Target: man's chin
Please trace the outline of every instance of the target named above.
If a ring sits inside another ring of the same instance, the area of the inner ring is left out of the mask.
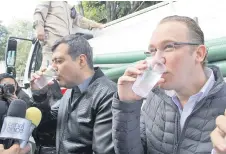
[[[60,87],[63,87],[69,89],[73,88],[75,86],[72,86],[72,84],[59,83]]]
[[[57,80],[58,83],[60,87],[64,87],[67,88],[64,86],[66,85],[61,82],[62,81]]]
[[[170,86],[166,84],[168,83],[165,82],[160,84],[159,83],[159,88],[166,90],[172,90]]]

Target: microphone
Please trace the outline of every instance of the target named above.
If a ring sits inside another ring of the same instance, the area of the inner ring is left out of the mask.
[[[34,107],[31,107],[27,109],[26,112],[26,116],[25,116],[27,120],[31,121],[31,123],[32,123],[30,128],[29,137],[30,137],[34,129],[35,128],[39,125],[42,118],[42,114],[40,110],[38,108]],[[21,147],[25,147],[27,145],[27,141],[22,141],[20,145]]]
[[[2,139],[6,139],[4,140],[10,139],[11,141],[17,141],[20,143],[20,147],[23,148],[27,145],[28,142],[34,128],[39,125],[42,116],[41,112],[38,108],[32,107],[27,109],[27,106],[25,101],[18,99],[11,102],[8,110],[7,115],[4,119],[3,125],[1,130],[0,137]],[[9,146],[12,146],[8,144],[6,144]],[[25,119],[25,115],[26,113],[26,117]],[[12,144],[14,142],[11,142],[11,143]]]
[[[6,116],[8,108],[7,102],[0,100],[0,130],[2,127],[3,121],[5,116]]]
[[[20,142],[23,140],[27,140],[27,136],[26,133],[28,130],[30,123],[32,123],[25,119],[25,114],[27,107],[26,102],[22,101],[24,100],[16,99],[10,103],[7,113],[7,115],[4,119],[3,124],[1,129],[0,138],[4,140],[4,144],[5,148],[8,148],[12,145],[15,140]]]
[[[8,103],[4,101],[0,100],[0,130],[2,127],[3,121],[7,113],[8,107]],[[7,141],[2,140],[0,140],[0,144],[3,144]]]

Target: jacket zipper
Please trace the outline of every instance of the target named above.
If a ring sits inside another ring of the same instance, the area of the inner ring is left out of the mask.
[[[184,124],[180,137],[177,145],[179,145],[177,146],[179,147],[182,141],[183,136],[184,138],[185,128],[187,128],[188,121],[190,121],[190,119],[194,113],[195,114],[205,103],[202,103],[201,105],[196,108],[195,107],[194,110],[192,112],[187,118]],[[206,103],[210,104],[209,103],[213,100],[208,99],[210,98],[206,98],[200,101],[203,102],[208,101]],[[180,154],[179,153],[178,149],[180,148],[178,148],[177,149],[176,154]],[[198,105],[194,106],[196,107]]]
[[[176,137],[174,145],[174,151],[173,149],[174,152],[172,153],[177,154],[178,148],[180,138],[181,134],[180,136],[181,131],[180,124],[180,112],[178,108],[177,107],[177,112],[178,116],[176,118],[176,125],[175,126],[177,130],[176,133]]]
[[[205,102],[209,104],[213,99],[214,95],[215,94],[220,90],[223,85],[224,84],[219,84],[215,86],[214,89],[216,90],[210,91],[209,96],[205,97],[199,101],[199,103],[195,105],[194,109],[190,115],[188,116],[185,122],[181,133],[179,137],[180,137],[177,145],[177,149],[176,154],[178,153],[179,154],[178,151],[178,146],[179,148],[182,141],[181,139],[184,137],[185,128],[187,127],[188,122],[192,116],[194,114],[205,104],[204,102],[206,101],[208,102]],[[200,105],[198,104],[203,103]],[[180,132],[180,129],[179,130]]]

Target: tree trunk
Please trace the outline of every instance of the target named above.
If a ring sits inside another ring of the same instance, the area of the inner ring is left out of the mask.
[[[116,12],[117,1],[112,1],[111,6],[111,21],[116,19],[116,15],[117,17]]]
[[[111,8],[110,1],[106,1],[106,5],[107,15],[107,22],[110,22],[111,20]]]
[[[107,15],[107,20],[108,22],[116,19],[117,15],[116,10],[117,5],[117,1],[106,1],[106,5]]]
[[[131,10],[127,13],[129,14],[134,12],[140,5],[141,4],[143,3],[140,1],[132,1],[130,2],[131,6]]]
[[[82,3],[82,1],[79,1],[78,5],[79,11],[79,12],[83,17],[84,15],[84,11]]]

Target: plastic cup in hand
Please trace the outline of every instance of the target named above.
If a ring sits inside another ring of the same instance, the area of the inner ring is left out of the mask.
[[[48,83],[56,78],[56,74],[57,74],[55,70],[56,69],[53,69],[50,65],[45,72],[42,73],[44,74],[34,81],[35,83],[38,87],[39,88],[41,89],[48,85]]]
[[[132,90],[138,95],[144,98],[146,98],[148,94],[154,87],[160,79],[162,75],[166,70],[166,69],[165,65],[158,61],[153,61],[153,59],[149,60],[150,59],[147,59],[149,67],[148,68],[143,74],[138,76],[132,87]],[[153,63],[152,65],[150,64]],[[152,67],[153,65],[153,69]]]

